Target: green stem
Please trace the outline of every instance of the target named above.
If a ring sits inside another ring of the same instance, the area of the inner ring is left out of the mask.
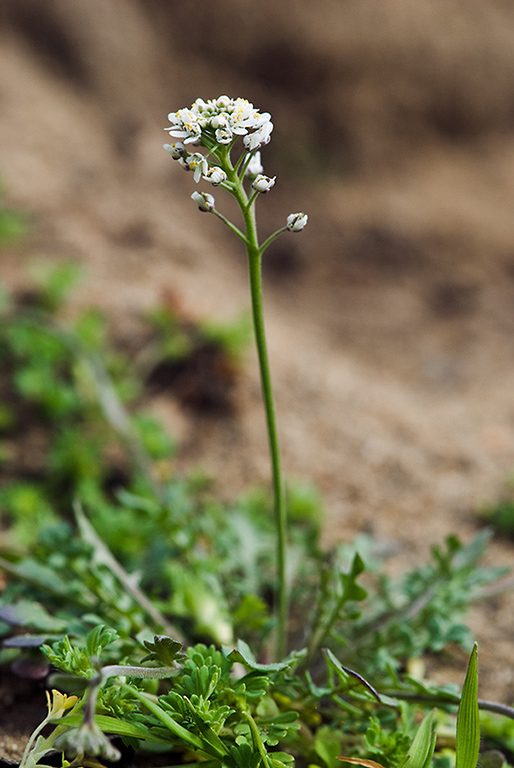
[[[448,704],[457,706],[460,702],[461,698],[458,694],[453,694],[446,692],[442,692],[439,694],[424,694],[415,692],[397,691],[387,691],[386,695],[394,698],[403,700],[429,704],[442,705]],[[500,703],[486,700],[478,699],[478,706],[480,710],[488,711],[499,714],[514,720],[514,708]]]
[[[32,748],[37,738],[41,732],[46,726],[50,722],[50,718],[48,715],[38,726],[33,732],[30,737],[27,743],[21,760],[19,764],[19,768],[25,768],[29,759]]]
[[[274,498],[274,510],[277,534],[278,605],[277,620],[277,659],[285,656],[287,648],[287,626],[288,604],[286,580],[286,549],[287,515],[281,469],[279,444],[269,362],[264,323],[262,293],[261,253],[248,245],[248,251],[250,284],[252,300],[252,314],[259,361],[262,393],[265,407],[272,471]]]
[[[274,240],[283,233],[287,231],[287,227],[282,227],[268,237],[265,241],[261,246],[261,253],[264,253],[265,251]]]
[[[234,195],[241,209],[246,229],[246,243],[248,259],[253,323],[260,373],[261,387],[265,410],[271,462],[275,520],[277,536],[276,552],[277,566],[277,606],[276,655],[278,659],[283,658],[287,650],[288,594],[286,579],[286,558],[287,514],[282,475],[279,442],[264,319],[262,287],[262,255],[263,249],[259,246],[255,216],[254,205],[248,198],[243,186],[231,164],[228,152],[224,164],[229,180],[234,184]]]
[[[214,208],[211,212],[218,218],[227,226],[239,237],[247,244],[247,239],[245,235],[234,225],[222,214]]]

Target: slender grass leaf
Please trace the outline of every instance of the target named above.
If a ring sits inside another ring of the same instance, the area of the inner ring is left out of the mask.
[[[169,740],[163,738],[147,727],[138,723],[130,723],[113,717],[102,715],[95,715],[95,723],[104,733],[136,738],[169,744]],[[59,721],[59,725],[66,725],[72,727],[77,727],[81,725],[83,721],[83,714],[69,715]]]
[[[475,642],[470,658],[461,698],[457,719],[456,756],[456,768],[475,768],[478,759],[480,740],[478,696],[477,645]]]
[[[220,757],[219,751],[215,750],[214,756],[212,746],[199,737],[182,726],[172,717],[160,707],[158,703],[147,697],[144,693],[133,687],[125,684],[124,688],[129,691],[147,707],[173,735],[184,742],[197,751],[209,754],[211,756]]]

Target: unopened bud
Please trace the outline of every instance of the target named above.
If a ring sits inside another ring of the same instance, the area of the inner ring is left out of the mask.
[[[246,174],[250,176],[256,176],[263,173],[263,167],[261,163],[261,154],[258,150],[252,157],[247,166]]]
[[[207,193],[203,192],[193,192],[191,197],[197,204],[200,211],[205,212],[211,212],[214,208],[215,200],[213,196]]]
[[[181,158],[186,154],[186,150],[185,146],[182,142],[178,142],[174,144],[164,144],[163,147],[170,155],[173,159],[177,160]]]
[[[298,232],[302,230],[306,225],[308,220],[308,215],[302,212],[290,214],[287,218],[287,229],[292,232]]]
[[[268,193],[275,184],[276,177],[271,178],[265,175],[259,174],[254,180],[251,185],[253,189],[260,193]]]

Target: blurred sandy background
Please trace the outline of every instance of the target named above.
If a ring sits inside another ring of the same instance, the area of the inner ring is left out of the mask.
[[[303,234],[284,236],[266,255],[266,307],[287,476],[313,480],[325,498],[327,540],[367,529],[394,552],[393,568],[425,556],[429,546],[452,531],[469,540],[475,530],[474,510],[501,497],[514,468],[514,8],[510,0],[225,0],[206,3],[163,0],[0,0],[0,168],[10,204],[29,208],[35,222],[28,244],[2,254],[0,274],[10,285],[23,285],[33,259],[78,259],[89,267],[77,301],[107,307],[117,328],[129,328],[134,317],[172,291],[193,316],[232,319],[249,304],[244,253],[215,219],[200,215],[189,197],[194,183],[161,149],[168,114],[200,97],[243,96],[274,116],[275,132],[263,155],[266,174],[277,175],[276,188],[259,203],[262,234],[274,231],[291,211],[305,210],[311,217]],[[237,388],[234,415],[204,415],[185,411],[171,397],[157,396],[151,405],[180,441],[179,469],[201,465],[212,474],[221,493],[230,499],[250,484],[268,481],[268,462],[256,364],[251,350]],[[482,662],[483,697],[491,691],[510,701],[514,694],[511,635],[513,600],[509,598],[476,611],[478,638],[488,643]],[[496,544],[490,552],[493,562],[514,563],[511,546]]]

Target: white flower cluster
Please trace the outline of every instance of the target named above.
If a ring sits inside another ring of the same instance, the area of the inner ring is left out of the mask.
[[[171,125],[167,130],[171,136],[180,140],[185,144],[192,143],[211,146],[213,142],[221,144],[230,144],[237,136],[242,136],[245,148],[249,151],[254,151],[270,141],[273,124],[269,113],[260,113],[248,100],[240,98],[232,99],[224,95],[216,99],[205,101],[201,99],[197,99],[190,108],[184,108],[168,115]]]
[[[186,170],[193,172],[194,181],[198,183],[202,179],[208,181],[215,187],[227,182],[227,172],[218,165],[209,165],[207,158],[199,152],[188,152],[187,144],[204,146],[211,152],[219,145],[228,145],[241,136],[249,158],[246,164],[246,174],[251,177],[256,177],[253,189],[259,192],[268,192],[276,181],[264,176],[258,149],[270,141],[273,124],[269,113],[259,113],[248,100],[240,98],[231,99],[227,95],[208,101],[197,99],[190,108],[184,108],[168,115],[172,125],[166,129],[172,137],[180,140],[173,144],[164,144],[164,149]]]
[[[266,112],[260,113],[248,100],[240,98],[232,99],[225,95],[206,101],[199,98],[188,108],[183,108],[168,115],[171,125],[165,129],[177,142],[164,145],[164,149],[187,171],[191,171],[195,182],[202,180],[208,181],[214,186],[222,186],[237,197],[237,189],[248,205],[253,204],[257,194],[266,194],[275,186],[276,178],[265,175],[261,160],[260,148],[270,142],[273,126],[270,114]],[[266,241],[268,245],[283,231],[299,232],[306,226],[308,219],[307,213],[291,213],[287,218],[286,225]],[[206,192],[193,192],[192,197],[202,212],[213,212],[223,219],[215,207],[215,198]],[[228,153],[233,143],[241,137],[245,150],[233,168]],[[242,185],[244,175],[248,178],[252,191],[248,200]],[[207,150],[205,155],[198,151],[190,152],[187,145],[200,146]],[[208,158],[213,158],[216,164],[209,165]]]

